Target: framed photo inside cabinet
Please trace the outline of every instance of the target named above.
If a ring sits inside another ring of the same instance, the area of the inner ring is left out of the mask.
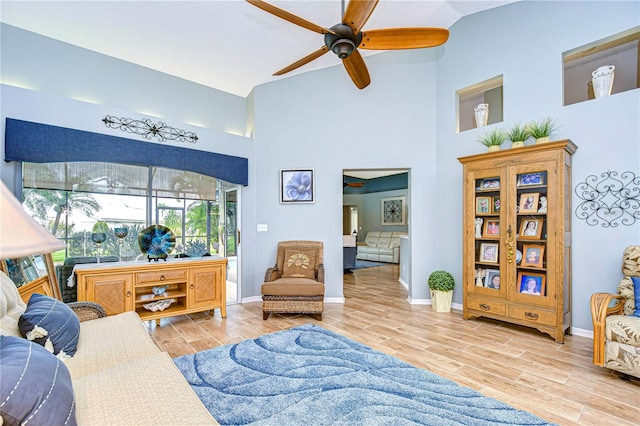
[[[541,268],[543,267],[543,258],[545,247],[544,245],[535,244],[523,244],[523,257],[521,263],[522,266],[538,267]]]
[[[531,295],[540,296],[545,294],[545,290],[546,278],[544,274],[530,273],[522,272],[518,272],[517,282],[520,294],[527,294]]]
[[[537,172],[533,173],[529,173],[523,174],[518,175],[517,182],[517,187],[528,186],[536,186],[545,184],[544,177],[545,177],[543,172]]]
[[[494,196],[496,197],[492,197],[491,212],[491,213],[495,214],[500,213],[500,197],[498,196]]]
[[[490,237],[488,238],[495,237],[499,237],[500,235],[500,221],[497,219],[487,219],[484,224],[483,235],[483,237]]]
[[[481,262],[494,263],[498,263],[498,249],[499,247],[497,243],[481,243],[480,248],[479,261]]]
[[[492,200],[491,197],[476,197],[476,214],[490,214],[490,208]]]
[[[280,204],[305,203],[315,203],[315,194],[314,169],[296,169],[292,170],[289,169],[285,170],[280,170]]]
[[[543,225],[543,218],[525,218],[521,220],[521,225],[519,235],[520,239],[540,239],[542,231]]]
[[[382,198],[381,203],[382,221],[382,225],[406,225],[405,199],[404,195],[399,197]]]
[[[480,185],[480,189],[499,189],[500,187],[500,182],[499,178],[487,178],[489,179],[484,179],[482,180]]]
[[[520,195],[519,213],[535,213],[538,211],[539,193],[524,193]]]
[[[500,290],[500,271],[498,270],[490,269],[486,269],[485,286],[487,288]]]

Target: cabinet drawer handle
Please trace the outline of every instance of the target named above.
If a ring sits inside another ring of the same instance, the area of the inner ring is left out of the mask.
[[[480,304],[479,307],[483,310],[487,311],[491,309],[490,305],[486,304]]]
[[[535,313],[531,312],[525,312],[525,316],[527,319],[536,320],[538,319],[539,315]]]
[[[166,279],[164,275],[161,275],[160,277],[160,281],[164,281]]]
[[[127,291],[126,294],[127,297],[131,297],[132,293],[131,291]]]

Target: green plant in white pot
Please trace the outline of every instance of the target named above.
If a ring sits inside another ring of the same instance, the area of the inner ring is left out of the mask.
[[[532,137],[536,139],[536,143],[544,143],[550,141],[550,136],[557,130],[558,126],[554,119],[549,117],[547,117],[527,124]]]
[[[500,128],[494,128],[486,133],[479,139],[480,143],[481,143],[487,147],[489,152],[494,151],[500,150],[500,146],[504,143],[508,136],[506,131]]]
[[[455,282],[453,276],[448,272],[440,270],[431,273],[428,279],[428,283],[430,290],[432,304],[432,308],[437,312],[450,312],[452,302],[453,290],[455,286]]]
[[[523,125],[519,123],[515,123],[510,129],[508,133],[508,138],[512,143],[512,148],[524,147],[524,143],[531,135],[529,125]]]

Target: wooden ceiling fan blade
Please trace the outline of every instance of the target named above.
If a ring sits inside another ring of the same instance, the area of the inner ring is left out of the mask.
[[[306,56],[286,67],[280,70],[273,74],[275,76],[281,75],[287,73],[296,69],[318,58],[330,50],[329,49],[326,45],[321,48]]]
[[[364,186],[365,184],[365,182],[344,182],[344,186],[347,187],[351,187],[360,188]]]
[[[249,3],[267,12],[287,21],[302,27],[321,34],[331,33],[332,34],[336,34],[331,30],[323,27],[295,15],[261,0],[245,0]]]
[[[342,23],[351,27],[356,34],[361,31],[373,11],[378,4],[378,0],[351,0],[348,4],[343,18]]]
[[[364,89],[366,87],[370,84],[370,77],[365,63],[360,53],[355,49],[348,58],[343,59],[344,66],[355,85],[360,89]]]
[[[437,46],[446,42],[449,36],[449,30],[442,28],[431,28],[417,27],[415,28],[395,28],[371,30],[363,32],[362,42],[358,47],[363,49],[378,50],[410,49],[417,48],[425,48]]]

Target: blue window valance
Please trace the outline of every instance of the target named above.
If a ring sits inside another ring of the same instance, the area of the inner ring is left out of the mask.
[[[7,118],[5,132],[5,161],[20,161],[37,163],[94,161],[149,166],[155,166],[194,172],[214,177],[234,184],[248,185],[248,159],[239,157],[198,150],[138,141],[120,137],[20,120]]]

